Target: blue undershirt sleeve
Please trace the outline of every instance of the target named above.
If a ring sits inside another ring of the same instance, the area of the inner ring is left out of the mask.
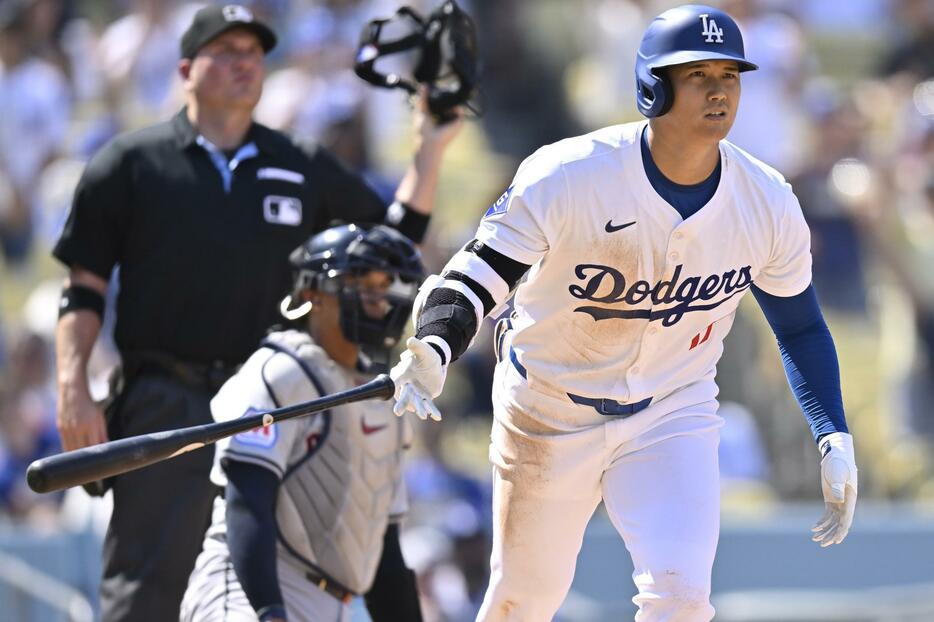
[[[275,473],[260,466],[228,459],[224,465],[228,480],[225,491],[227,534],[227,544],[236,575],[254,611],[282,610],[284,616],[284,603],[278,583],[276,560],[276,545],[275,504],[279,483]]]
[[[813,286],[809,285],[801,294],[788,297],[773,296],[754,286],[752,291],[776,337],[786,375],[792,391],[808,422],[815,441],[832,432],[848,432],[842,403],[838,361],[833,340],[819,307]]]

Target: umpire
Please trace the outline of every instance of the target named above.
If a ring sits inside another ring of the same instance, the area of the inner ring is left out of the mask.
[[[278,300],[290,289],[288,253],[333,220],[387,222],[417,241],[424,237],[443,152],[462,124],[459,120],[440,126],[417,112],[418,141],[415,156],[388,209],[369,187],[321,148],[298,145],[286,136],[252,121],[252,113],[261,95],[265,54],[276,45],[276,35],[242,6],[230,5],[200,9],[182,38],[179,67],[187,105],[170,121],[113,139],[90,161],[79,183],[65,228],[52,254],[70,269],[63,290],[56,338],[59,402],[57,424],[66,451],[112,439],[211,422],[209,399],[253,349],[276,318]],[[177,619],[180,602],[209,521],[215,489],[208,479],[213,449],[205,449],[102,483],[96,492],[112,487],[114,509],[103,547],[102,620],[163,621]],[[123,363],[122,387],[106,410],[91,400],[88,388],[87,359],[101,328],[107,283],[115,266],[120,266],[115,338]]]

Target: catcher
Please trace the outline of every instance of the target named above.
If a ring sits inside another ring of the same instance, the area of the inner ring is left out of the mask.
[[[213,517],[182,603],[180,617],[183,622],[286,621],[349,620],[349,601],[362,593],[374,622],[421,620],[414,573],[406,567],[399,546],[398,521],[407,508],[402,476],[402,454],[412,433],[407,421],[393,416],[391,402],[366,401],[342,406],[320,414],[262,427],[218,443],[211,479],[224,490],[214,504]],[[236,375],[223,386],[210,404],[215,420],[227,420],[259,411],[282,407],[350,388],[372,378],[376,359],[386,360],[407,322],[423,273],[419,252],[409,239],[389,227],[346,225],[321,231],[289,256],[295,275],[293,292],[279,306],[293,328],[271,332]]]

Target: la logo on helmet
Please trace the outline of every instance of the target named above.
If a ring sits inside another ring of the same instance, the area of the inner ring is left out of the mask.
[[[708,20],[709,14],[702,14],[698,17],[702,20],[703,28],[702,34],[705,38],[705,42],[710,43],[723,43],[723,29],[718,27],[715,20],[713,19]]]

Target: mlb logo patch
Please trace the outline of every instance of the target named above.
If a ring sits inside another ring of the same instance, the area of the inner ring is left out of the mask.
[[[233,437],[236,442],[251,446],[267,448],[273,447],[276,443],[278,435],[277,430],[277,424],[274,423],[268,426],[263,426],[238,434]],[[250,415],[265,412],[257,409],[250,406],[241,417],[245,417]]]
[[[299,198],[273,195],[265,197],[263,207],[265,220],[270,223],[291,226],[297,226],[301,224],[302,220],[302,204]]]
[[[485,214],[484,217],[485,218],[495,215],[501,214],[506,212],[508,208],[508,201],[511,195],[514,186],[510,186],[490,207]]]
[[[246,7],[239,5],[225,5],[222,10],[222,14],[227,22],[252,22],[254,18],[252,12]]]

